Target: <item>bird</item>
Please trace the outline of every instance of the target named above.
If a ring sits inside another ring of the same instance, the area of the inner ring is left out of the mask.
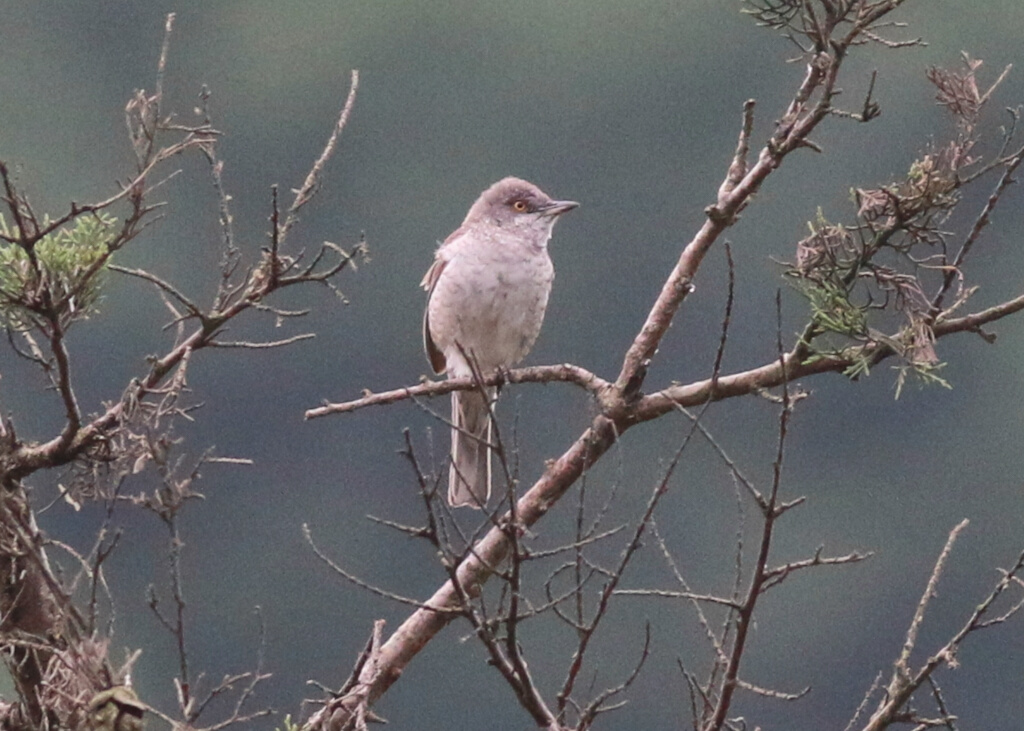
[[[475,369],[483,377],[518,364],[529,352],[540,333],[554,276],[547,245],[558,217],[580,205],[574,201],[553,199],[535,185],[520,178],[506,177],[484,190],[470,208],[462,224],[441,243],[420,285],[428,292],[423,322],[424,351],[434,372],[452,379],[472,377]],[[451,448],[448,493],[448,505],[484,508],[491,493],[492,418],[497,388],[451,392]]]

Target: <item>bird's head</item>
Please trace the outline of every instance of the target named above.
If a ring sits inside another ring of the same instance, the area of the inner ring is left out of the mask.
[[[554,224],[560,215],[579,206],[576,201],[554,200],[535,185],[519,178],[508,177],[499,181],[483,192],[470,210],[464,225],[469,226],[494,226],[509,230],[534,231],[549,235]]]

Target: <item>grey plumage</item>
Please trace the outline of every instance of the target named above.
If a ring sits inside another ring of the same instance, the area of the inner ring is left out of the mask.
[[[530,350],[540,331],[554,274],[546,246],[558,216],[578,206],[577,202],[553,200],[533,184],[510,176],[486,189],[472,206],[463,224],[442,243],[421,285],[429,292],[423,326],[425,351],[434,371],[455,378],[472,376],[474,363],[482,375],[517,364]],[[491,491],[491,419],[496,393],[492,387],[484,392],[460,391],[452,393],[452,444],[448,499],[452,506],[484,507]]]

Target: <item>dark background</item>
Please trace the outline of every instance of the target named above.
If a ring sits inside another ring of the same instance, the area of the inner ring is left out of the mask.
[[[41,210],[64,211],[69,201],[106,198],[131,168],[122,110],[134,88],[151,89],[166,11],[177,12],[163,106],[190,122],[201,84],[208,86],[240,243],[252,253],[265,241],[270,186],[297,187],[322,147],[347,93],[349,69],[361,69],[360,98],[320,194],[291,240],[312,249],[325,239],[349,247],[365,230],[373,261],[341,279],[347,307],[323,290],[288,294],[279,304],[316,308],[310,318],[278,328],[253,316],[230,336],[276,338],[312,329],[319,338],[281,351],[202,353],[189,370],[193,398],[207,404],[180,432],[193,455],[212,443],[221,455],[255,458],[255,468],[209,467],[184,524],[192,667],[213,678],[250,668],[258,645],[254,607],[261,606],[267,629],[267,667],[275,676],[259,698],[282,712],[295,712],[307,678],[340,684],[378,616],[393,629],[409,612],[332,578],[302,541],[303,522],[344,566],[401,594],[424,599],[443,579],[428,548],[368,523],[365,514],[416,522],[420,503],[408,468],[396,452],[408,425],[426,455],[433,421],[411,404],[303,423],[302,412],[320,402],[411,383],[427,371],[418,333],[424,296],[417,286],[437,243],[456,227],[479,191],[505,174],[529,178],[552,195],[583,203],[559,224],[551,249],[557,276],[544,331],[528,363],[574,362],[610,379],[680,250],[700,225],[734,149],[743,100],[758,100],[755,140],[763,140],[804,73],[791,44],[740,14],[741,3],[711,0],[446,2],[50,2],[7,0],[0,24],[0,148]],[[814,687],[796,706],[744,696],[734,711],[767,728],[843,728],[878,671],[889,668],[947,533],[960,519],[970,518],[929,613],[917,660],[941,646],[1024,546],[1024,450],[1020,448],[1022,320],[1000,322],[994,348],[969,335],[941,341],[938,351],[953,389],[908,387],[897,401],[889,363],[856,384],[831,375],[800,384],[813,392],[792,421],[784,491],[809,500],[779,527],[778,560],[858,548],[876,552],[867,564],[795,577],[763,603],[745,667],[748,681],[789,691]],[[985,81],[1019,60],[1024,8],[1018,0],[983,3],[911,2],[896,17],[910,25],[893,36],[926,38],[928,47],[909,50],[857,49],[842,83],[848,108],[858,110],[873,68],[883,115],[869,125],[830,119],[815,137],[825,152],[793,155],[730,232],[739,292],[725,370],[758,366],[774,355],[774,300],[782,267],[817,212],[849,220],[851,187],[873,185],[902,175],[923,145],[950,132],[923,73],[930,64],[956,65],[961,49],[986,60]],[[416,660],[378,708],[398,728],[529,728],[530,721],[459,625],[448,629]],[[644,618],[655,622],[655,653],[628,706],[603,727],[666,728],[686,722],[688,703],[675,658],[699,672],[707,655],[688,607],[623,598],[594,653],[598,687],[618,681],[639,651]],[[150,287],[113,277],[98,316],[76,328],[70,343],[82,407],[97,410],[167,345],[166,312]],[[166,535],[154,516],[123,510],[125,537],[108,570],[119,601],[114,647],[146,647],[133,678],[143,698],[170,711],[176,662],[172,644],[145,607],[145,585],[166,586]],[[216,203],[203,162],[193,158],[163,190],[167,217],[117,258],[122,265],[147,267],[205,302],[215,290],[220,253]],[[729,477],[704,446],[694,446],[657,518],[696,590],[727,592],[735,519]],[[998,728],[1024,713],[1024,636],[1018,623],[969,640],[957,671],[938,676],[965,728]],[[647,387],[707,376],[717,342],[726,285],[722,251],[714,250],[654,362]],[[554,385],[509,389],[501,413],[516,422],[526,484],[585,427],[592,409],[578,389]],[[590,478],[599,489],[620,482],[622,516],[642,502],[687,425],[671,417],[634,429]],[[1021,191],[1012,190],[966,272],[983,287],[971,303],[975,310],[1021,291]],[[776,411],[768,402],[752,398],[713,407],[705,422],[758,485],[767,486],[774,454]],[[5,350],[0,353],[0,405],[26,437],[44,438],[59,424],[60,408],[39,377]],[[564,672],[571,640],[556,625],[540,622],[526,642],[534,670],[550,698]],[[85,549],[101,516],[93,507],[76,514],[62,504],[44,516],[44,527]],[[1005,106],[1024,102],[1024,76],[1013,72],[986,116],[991,142]],[[629,585],[671,587],[670,577],[651,545]],[[567,502],[539,527],[538,545],[553,546],[572,509]],[[784,288],[785,332],[798,329],[805,305]],[[967,194],[965,211],[978,211],[988,192],[986,185]],[[435,429],[439,463],[448,437]]]

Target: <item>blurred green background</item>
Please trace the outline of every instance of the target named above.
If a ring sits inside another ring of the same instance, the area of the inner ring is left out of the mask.
[[[792,46],[721,0],[592,0],[417,3],[394,0],[263,2],[75,2],[6,0],[0,25],[0,150],[41,210],[111,195],[132,163],[121,111],[134,88],[152,89],[165,12],[177,12],[163,106],[189,123],[201,85],[208,85],[240,242],[252,254],[265,242],[270,186],[297,187],[324,143],[347,93],[349,69],[361,69],[361,95],[319,196],[291,240],[311,249],[326,239],[348,247],[365,231],[374,259],[342,280],[347,307],[324,290],[290,293],[280,304],[316,308],[306,320],[280,328],[254,317],[233,329],[232,337],[276,338],[314,329],[318,339],[285,350],[204,352],[189,370],[194,399],[207,405],[180,431],[193,455],[214,444],[221,455],[255,458],[255,468],[208,467],[184,524],[192,667],[212,679],[251,668],[258,644],[254,606],[261,606],[267,629],[267,670],[275,674],[259,700],[294,714],[309,678],[336,685],[345,678],[376,617],[395,628],[408,612],[330,577],[301,539],[302,523],[350,570],[404,595],[425,598],[443,579],[429,548],[368,523],[366,513],[415,523],[420,505],[409,468],[397,453],[408,425],[425,456],[432,446],[431,419],[411,404],[303,423],[302,411],[321,402],[414,382],[427,371],[418,333],[424,296],[417,286],[438,242],[457,226],[478,192],[504,175],[519,175],[583,206],[559,224],[551,248],[557,276],[545,328],[528,363],[575,362],[611,379],[680,249],[701,224],[733,152],[743,100],[758,100],[755,140],[763,140],[802,76]],[[1000,323],[995,347],[967,335],[939,343],[952,389],[909,387],[897,402],[888,363],[857,384],[832,375],[800,384],[813,392],[793,418],[784,493],[809,499],[779,527],[778,560],[861,549],[877,554],[865,564],[795,577],[764,601],[743,674],[748,681],[792,692],[811,684],[813,692],[795,705],[743,695],[734,712],[766,728],[842,728],[879,670],[888,670],[947,532],[969,517],[921,636],[919,660],[941,645],[1024,546],[1021,431],[1023,319]],[[1019,59],[1024,7],[1018,0],[988,0],[982,12],[955,1],[915,1],[898,14],[897,38],[924,37],[928,47],[899,51],[862,47],[850,60],[843,83],[849,108],[858,109],[872,68],[883,116],[867,125],[833,118],[814,136],[825,152],[793,155],[730,232],[739,290],[725,370],[756,366],[774,357],[774,294],[783,283],[775,260],[789,260],[819,206],[831,219],[849,218],[850,190],[902,175],[922,147],[950,130],[923,75],[929,64],[956,65],[961,49],[987,61],[983,80]],[[396,728],[528,728],[532,724],[462,626],[452,627],[417,658],[378,709]],[[686,723],[689,705],[675,659],[700,672],[708,656],[687,606],[622,599],[594,652],[597,688],[620,680],[639,652],[644,619],[654,621],[654,653],[628,705],[602,727],[670,728]],[[71,344],[82,407],[99,410],[167,344],[166,312],[152,290],[114,277],[99,315],[74,331]],[[119,602],[114,647],[146,647],[133,678],[143,698],[170,711],[176,662],[172,642],[145,608],[145,585],[166,586],[166,534],[154,517],[123,509],[124,538],[108,569]],[[193,158],[162,190],[167,216],[117,258],[121,264],[146,267],[204,301],[215,291],[220,253],[216,201],[203,163]],[[693,447],[657,517],[695,590],[727,592],[736,522],[729,477],[704,446]],[[1018,623],[974,637],[961,654],[962,669],[938,677],[965,728],[996,728],[1024,715],[1024,635]],[[724,303],[725,257],[715,249],[652,367],[648,387],[707,376],[713,360]],[[507,389],[501,409],[517,425],[523,478],[528,483],[584,429],[593,408],[577,389],[556,386]],[[633,430],[590,478],[596,490],[621,482],[618,518],[643,502],[687,424],[671,417]],[[1013,189],[966,272],[982,289],[971,303],[976,309],[1021,291],[1023,208]],[[712,407],[705,422],[759,486],[770,480],[777,413],[763,400],[748,399]],[[27,438],[50,435],[62,412],[40,378],[6,349],[0,352],[0,405]],[[551,698],[566,667],[572,639],[553,623],[538,622],[526,642],[533,669]],[[76,515],[62,505],[43,516],[46,528],[84,549],[102,516],[96,508]],[[1024,102],[1024,75],[1013,72],[985,117],[992,142],[1006,106]],[[645,551],[628,586],[672,586],[653,545]],[[572,509],[566,503],[539,527],[538,545],[553,546]],[[805,307],[794,291],[783,291],[787,333],[798,329]],[[968,193],[964,211],[978,211],[988,193],[985,185]],[[434,429],[438,465],[448,442],[443,430]]]

